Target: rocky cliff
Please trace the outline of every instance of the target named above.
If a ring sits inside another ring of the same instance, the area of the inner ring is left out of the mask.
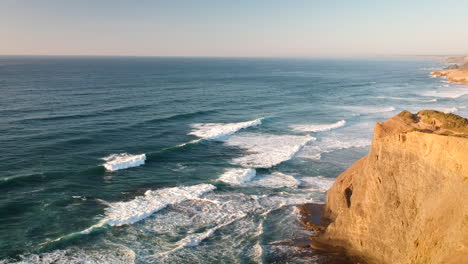
[[[431,72],[432,77],[433,76],[440,77],[446,77],[449,82],[464,84],[468,84],[468,69],[466,68],[461,68],[457,69],[449,69],[435,72]],[[467,66],[462,66],[465,67]]]
[[[431,75],[438,77],[446,77],[449,82],[464,84],[468,84],[468,56],[461,56],[459,57],[451,57],[445,58],[445,62],[450,63],[456,63],[450,65],[443,70],[434,72],[431,72]]]
[[[335,183],[328,193],[324,216],[329,222],[325,231],[313,240],[316,246],[325,245],[342,246],[351,256],[357,256],[369,263],[468,263],[468,120],[455,115],[426,110],[415,114],[404,111],[385,122],[376,124],[373,142],[369,154],[360,160],[338,177]]]

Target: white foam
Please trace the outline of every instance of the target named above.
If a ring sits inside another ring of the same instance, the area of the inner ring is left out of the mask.
[[[250,127],[260,125],[262,122],[262,118],[261,118],[250,121],[235,123],[211,123],[193,124],[192,126],[193,130],[188,135],[193,135],[205,140],[223,140],[238,131]]]
[[[186,200],[197,198],[206,193],[215,189],[215,186],[208,184],[193,185],[195,186],[166,188],[152,191],[151,189],[147,191],[144,196],[139,196],[128,202],[121,202],[111,203],[109,207],[105,209],[105,217],[103,221],[107,224],[113,226],[119,226],[134,223],[144,219],[169,205],[179,203]]]
[[[230,184],[234,185],[238,185],[252,180],[256,175],[256,171],[257,170],[253,169],[235,168],[237,169],[229,169],[225,171],[219,179],[221,181]]]
[[[298,186],[299,186],[300,182],[294,177],[290,175],[285,174],[278,172],[273,172],[273,173],[262,177],[258,177],[254,180],[246,184],[248,186],[259,186],[269,188],[280,188],[285,187],[294,188]]]
[[[335,179],[328,178],[321,176],[316,176],[314,177],[304,177],[300,179],[301,183],[301,185],[299,186],[306,188],[311,191],[325,192],[329,190],[333,184],[335,180]]]
[[[268,134],[244,133],[239,135],[235,135],[227,140],[226,145],[235,146],[246,150],[246,154],[239,158],[234,159],[232,162],[248,168],[269,168],[277,165],[294,157],[307,143],[317,139],[310,136],[274,135]]]
[[[71,233],[51,241],[45,243],[55,242],[78,235],[84,235],[89,234],[95,230],[101,228],[106,225],[117,226],[132,224],[142,220],[150,216],[156,212],[170,205],[173,205],[191,199],[199,199],[200,196],[217,188],[210,184],[200,184],[198,185],[179,187],[165,188],[157,190],[149,190],[145,192],[144,196],[138,196],[132,200],[125,202],[117,202],[111,203],[98,199],[103,204],[108,206],[105,210],[105,217],[94,225],[82,231]]]
[[[437,108],[432,108],[435,110],[447,113],[453,113],[458,111],[458,108],[456,107],[435,107]]]
[[[170,252],[172,252],[182,247],[192,247],[197,246],[204,240],[209,237],[216,231],[221,228],[231,224],[237,220],[238,220],[246,216],[246,214],[244,214],[240,217],[238,217],[230,220],[224,223],[220,224],[201,233],[197,234],[190,235],[186,237],[177,243],[179,246],[175,248],[175,249]]]
[[[141,154],[133,155],[126,153],[122,153],[118,154],[112,154],[104,158],[101,159],[107,162],[106,163],[102,165],[109,171],[114,171],[128,168],[133,167],[141,166],[141,165],[145,164],[146,156],[146,154]]]
[[[86,250],[75,247],[61,250],[57,250],[36,254],[21,255],[19,261],[7,260],[4,262],[0,259],[0,264],[12,263],[21,264],[49,264],[53,263],[60,264],[81,264],[88,263],[86,264],[99,263],[135,263],[136,255],[134,251],[123,245],[113,243],[111,249],[108,245],[106,248],[102,248],[91,250]]]
[[[446,113],[454,113],[460,110],[456,107],[431,107],[430,109]],[[415,113],[420,111],[426,109],[425,107],[409,107],[406,109],[411,112],[415,112]]]
[[[437,100],[438,99],[434,99],[428,100],[419,98],[405,97],[401,97],[383,96],[378,96],[375,98],[381,99],[385,99],[401,101],[416,102],[436,102]]]
[[[433,71],[440,70],[441,67],[422,67],[424,68],[419,68],[419,70],[426,71]],[[432,76],[434,75],[429,75]]]
[[[468,94],[468,89],[464,88],[459,88],[461,89],[452,88],[454,89],[446,89],[439,91],[430,91],[422,92],[421,95],[426,96],[434,97],[449,98],[458,98],[464,95]]]
[[[338,128],[344,126],[346,122],[345,120],[342,120],[332,124],[320,124],[300,125],[293,125],[292,128],[293,130],[301,132],[320,132],[327,131]]]
[[[361,148],[369,146],[371,143],[371,139],[361,138],[346,138],[339,135],[332,135],[323,138],[315,143],[314,145],[308,146],[300,153],[299,157],[304,158],[315,160],[320,160],[323,153],[331,152],[336,150],[352,148]]]
[[[347,110],[361,114],[380,113],[387,112],[391,112],[396,110],[396,108],[392,106],[383,107],[375,106],[344,106],[340,108]]]

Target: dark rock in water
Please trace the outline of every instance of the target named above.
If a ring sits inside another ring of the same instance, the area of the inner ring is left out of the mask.
[[[296,207],[299,209],[301,223],[303,226],[314,232],[313,236],[309,238],[302,238],[289,241],[289,245],[304,248],[310,248],[310,250],[316,254],[314,263],[321,264],[357,264],[355,263],[364,264],[364,259],[348,255],[343,247],[337,246],[333,246],[315,241],[314,238],[322,234],[330,222],[328,219],[323,217],[325,206],[324,204],[307,203]]]

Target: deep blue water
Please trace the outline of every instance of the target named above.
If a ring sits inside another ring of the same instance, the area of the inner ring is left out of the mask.
[[[268,263],[286,261],[297,263],[315,258],[312,251],[273,245],[269,243],[311,235],[298,224],[295,205],[307,202],[323,202],[326,190],[338,175],[367,152],[372,136],[373,125],[404,110],[436,109],[468,117],[468,89],[428,76],[430,71],[445,66],[440,61],[427,59],[286,59],[45,57],[0,57],[0,264],[23,260],[34,263],[96,263]],[[105,170],[103,158],[120,153],[131,155],[146,154],[144,165],[112,171]]]

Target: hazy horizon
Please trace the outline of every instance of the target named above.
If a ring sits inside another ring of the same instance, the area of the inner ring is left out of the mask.
[[[0,2],[0,33],[3,37],[0,43],[0,55],[102,56],[183,57],[371,57],[390,56],[394,57],[444,55],[462,55],[468,53],[468,36],[464,27],[468,22],[463,10],[468,10],[468,4],[448,0],[442,5],[437,1],[394,1],[386,3],[376,3],[370,0],[348,1],[258,1],[254,2],[244,1],[237,2],[206,0],[197,2],[185,0],[168,2],[158,1],[140,1],[136,3],[128,1],[90,1],[68,2],[53,0],[39,1],[8,0]]]

